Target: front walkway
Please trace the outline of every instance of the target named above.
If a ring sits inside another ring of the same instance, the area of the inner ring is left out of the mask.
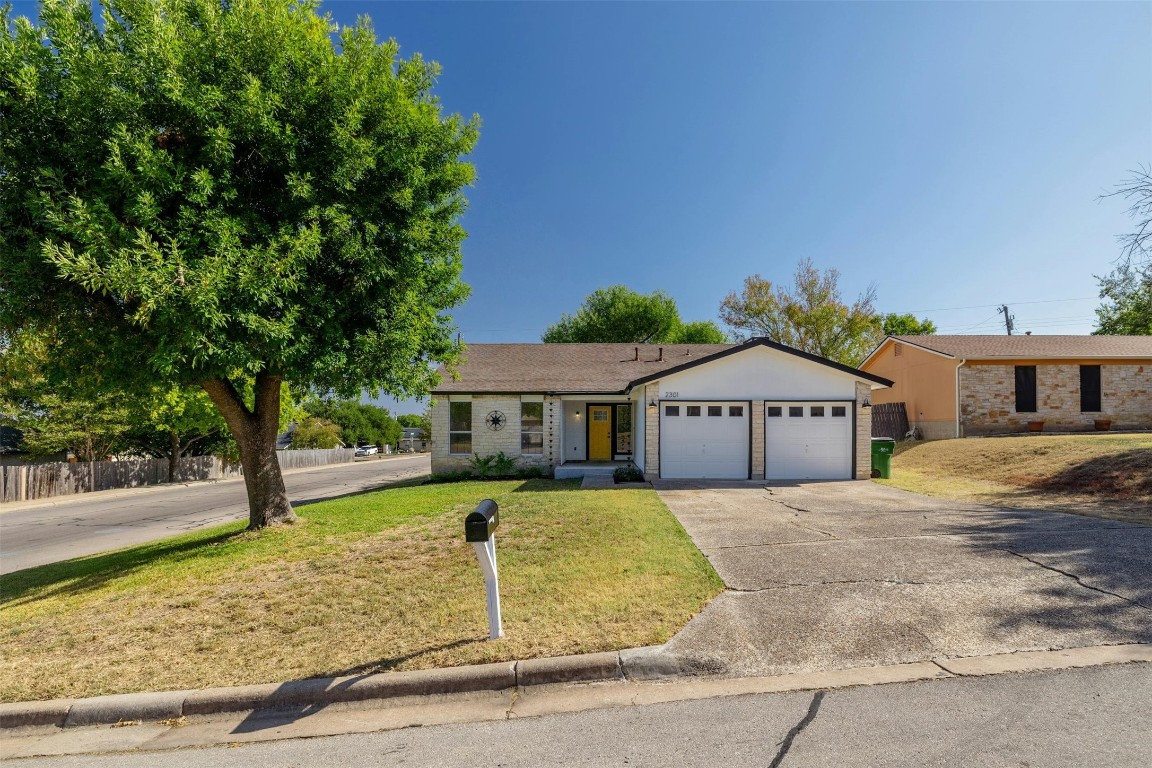
[[[765,486],[763,482],[710,483],[659,481],[657,490],[729,587],[665,647],[702,669],[732,675],[768,675],[1031,650],[1152,641],[1152,528],[1055,512],[1004,509],[924,497],[860,481]]]

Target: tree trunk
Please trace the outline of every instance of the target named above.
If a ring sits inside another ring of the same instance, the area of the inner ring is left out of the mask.
[[[168,475],[168,483],[170,484],[175,482],[179,459],[181,452],[179,435],[174,431],[170,431],[170,441]]]
[[[249,503],[250,518],[249,529],[255,530],[268,526],[291,522],[297,519],[288,499],[276,452],[276,441],[279,425],[280,393],[282,378],[277,375],[262,373],[256,375],[254,407],[250,410],[232,383],[224,379],[213,379],[203,382],[202,386],[223,416],[238,445]]]

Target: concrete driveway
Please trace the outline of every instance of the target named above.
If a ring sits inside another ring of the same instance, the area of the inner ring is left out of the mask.
[[[997,508],[925,497],[858,481],[766,486],[763,482],[716,483],[665,481],[655,484],[660,495],[729,587],[665,647],[699,669],[734,675],[767,675],[1031,650],[1152,641],[1152,528],[1056,512]]]

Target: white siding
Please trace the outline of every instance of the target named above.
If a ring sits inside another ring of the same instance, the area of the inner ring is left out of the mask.
[[[855,376],[806,360],[795,355],[760,346],[750,348],[679,373],[662,376],[660,383],[660,399],[688,400],[721,399],[727,400],[838,399],[853,399],[855,392]],[[677,392],[675,397],[669,397],[668,392]]]

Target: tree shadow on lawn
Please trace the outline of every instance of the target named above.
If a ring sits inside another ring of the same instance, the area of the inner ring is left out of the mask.
[[[1050,571],[1053,579],[1038,580],[1034,595],[1041,597],[1042,607],[1019,611],[1009,611],[996,622],[1004,630],[1034,631],[1038,625],[1056,633],[1104,632],[1112,643],[1152,642],[1152,527],[1108,520],[1094,520],[1059,511],[999,508],[995,519],[984,518],[952,527],[947,534],[965,536],[964,545],[977,552],[1005,551]],[[1053,646],[1062,644],[1054,637]]]
[[[1152,497],[1152,450],[1134,450],[1093,458],[1070,467],[1054,475],[1032,484],[1037,490],[1084,494],[1105,494],[1118,500]]]
[[[388,671],[409,660],[428,654],[457,648],[484,642],[486,638],[477,636],[428,647],[401,656],[389,657],[341,671],[323,677],[295,680],[279,684],[274,691],[263,697],[259,707],[253,711],[233,729],[232,733],[252,733],[289,725],[321,712],[332,704],[415,695],[454,692],[435,681],[423,676],[419,681],[402,674]]]
[[[126,550],[82,557],[21,570],[0,576],[0,606],[13,606],[36,592],[27,602],[31,602],[57,596],[70,596],[98,589],[110,581],[124,577],[161,559],[169,559],[174,562],[203,556],[213,548],[245,534],[245,529],[229,531],[191,540],[159,542],[131,547]]]

